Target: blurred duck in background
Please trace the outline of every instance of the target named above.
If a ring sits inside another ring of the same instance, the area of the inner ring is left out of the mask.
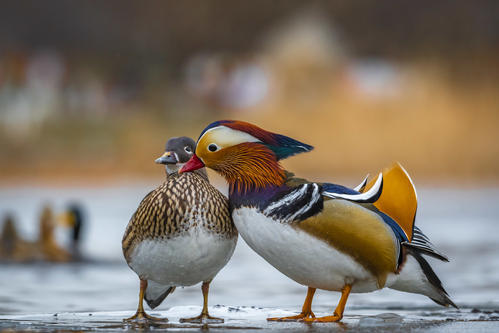
[[[6,214],[3,220],[2,229],[0,233],[0,262],[24,262],[32,260],[35,248],[36,248],[32,242],[28,242],[21,238],[17,230],[15,219],[11,214]]]
[[[195,143],[192,139],[185,137],[171,138],[166,145],[166,152],[155,161],[166,166],[167,180],[145,197],[132,217],[126,229],[122,243],[124,256],[130,268],[138,275],[140,282],[139,304],[135,315],[125,320],[144,322],[151,320],[160,320],[146,314],[143,308],[143,298],[153,310],[178,286],[189,286],[202,282],[203,306],[201,314],[197,317],[180,319],[184,322],[224,322],[221,318],[211,317],[208,312],[208,299],[209,285],[218,272],[225,266],[231,257],[237,242],[237,232],[230,216],[227,199],[209,183],[205,168],[192,173],[179,175],[178,171],[190,158],[194,154]]]
[[[62,247],[58,244],[55,238],[55,230],[56,226],[55,219],[53,212],[50,206],[45,205],[42,211],[40,218],[40,225],[38,245],[41,255],[41,260],[52,262],[67,262],[71,261],[71,253]]]
[[[84,223],[84,216],[80,205],[73,203],[68,208],[66,212],[62,214],[56,219],[51,207],[46,204],[43,208],[39,218],[39,232],[38,239],[34,241],[25,240],[18,231],[13,216],[9,214],[5,216],[0,235],[0,261],[14,263],[41,262],[56,262],[61,263],[79,261],[83,259],[79,248],[82,227]],[[70,245],[67,250],[57,242],[55,232],[58,225],[62,225],[71,228],[70,239]]]
[[[83,261],[84,257],[81,252],[81,247],[80,249],[82,231],[85,221],[85,217],[82,206],[79,204],[74,202],[70,204],[65,212],[59,215],[59,221],[61,225],[70,228],[70,241],[69,250],[71,257],[71,261]]]

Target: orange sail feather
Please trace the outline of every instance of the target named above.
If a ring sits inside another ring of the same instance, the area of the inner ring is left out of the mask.
[[[397,162],[391,168],[383,170],[383,186],[382,193],[378,200],[373,205],[384,213],[390,216],[402,229],[411,242],[413,235],[413,229],[417,208],[417,197],[416,190],[411,179],[405,169]],[[365,188],[363,192],[368,191],[374,184],[377,179],[372,179]]]

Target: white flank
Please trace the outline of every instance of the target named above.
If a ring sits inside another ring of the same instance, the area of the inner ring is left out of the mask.
[[[145,240],[136,247],[131,257],[130,266],[141,278],[154,281],[162,285],[177,286],[188,286],[213,279],[218,272],[223,268],[232,256],[237,240],[236,238],[232,239],[223,238],[198,227],[190,230],[186,233],[171,239],[157,240]]]
[[[244,208],[235,209],[232,216],[240,234],[249,246],[279,271],[300,284],[326,290],[339,291],[348,283],[354,283],[353,292],[368,292],[378,289],[376,285],[376,278],[362,266],[355,261],[349,256],[340,252],[326,243],[289,224],[281,223],[265,216],[255,208]]]

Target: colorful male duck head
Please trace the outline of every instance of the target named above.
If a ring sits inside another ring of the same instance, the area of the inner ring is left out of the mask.
[[[252,124],[240,121],[223,120],[214,122],[205,128],[198,139],[195,154],[179,172],[192,171],[207,166],[222,174],[232,187],[231,188],[240,191],[245,191],[251,188],[261,188],[274,185],[278,186],[282,184],[285,178],[284,171],[278,161],[299,153],[311,151],[314,147],[286,136],[269,132]]]

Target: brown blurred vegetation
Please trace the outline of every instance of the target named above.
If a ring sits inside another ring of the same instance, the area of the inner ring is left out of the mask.
[[[0,122],[0,181],[9,182],[91,180],[97,181],[161,176],[163,170],[152,162],[162,151],[168,137],[182,135],[196,137],[208,122],[224,118],[240,119],[256,123],[267,129],[289,135],[315,146],[314,152],[284,162],[291,169],[332,180],[345,177],[360,178],[398,160],[418,179],[426,182],[465,183],[497,181],[499,177],[499,24],[499,3],[495,1],[355,1],[217,1],[104,1],[3,1],[0,12],[0,121],[13,116],[12,98],[20,103],[32,93],[27,92],[30,63],[40,53],[56,54],[64,70],[51,91],[56,101],[43,117],[24,126],[19,120]],[[269,87],[263,100],[250,106],[236,107],[219,101],[211,95],[198,95],[186,81],[188,65],[201,56],[207,58],[208,70],[214,61],[219,71],[229,72],[248,64],[257,64],[267,75]],[[363,63],[374,64],[374,74],[356,74]],[[42,107],[37,96],[25,109],[37,113]],[[372,75],[375,80],[375,92],[362,86]]]

